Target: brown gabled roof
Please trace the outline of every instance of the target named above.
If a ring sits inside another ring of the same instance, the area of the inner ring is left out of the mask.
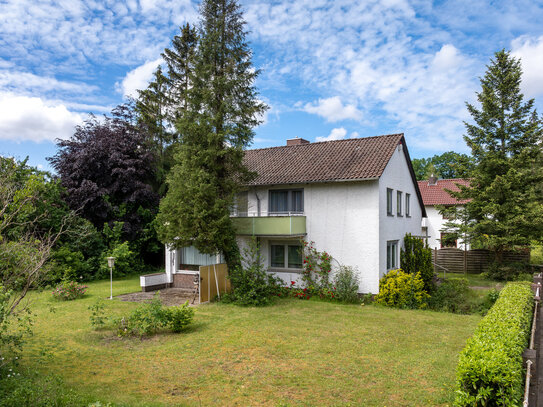
[[[435,185],[430,185],[428,180],[418,181],[418,185],[423,199],[424,205],[449,205],[464,204],[470,200],[458,200],[450,195],[446,190],[459,191],[457,184],[469,186],[469,180],[457,178],[459,179],[439,179]]]
[[[398,144],[403,143],[403,134],[395,134],[382,136],[332,141],[249,150],[245,151],[245,163],[248,169],[257,173],[256,178],[248,184],[252,186],[319,182],[360,180],[377,178],[381,176],[394,151]]]

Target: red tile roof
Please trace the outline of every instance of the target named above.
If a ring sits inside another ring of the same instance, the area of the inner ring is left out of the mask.
[[[428,180],[418,181],[418,185],[421,193],[424,205],[449,205],[462,204],[468,202],[468,200],[458,200],[450,196],[446,190],[459,191],[457,184],[469,186],[469,180],[465,179],[441,179],[443,180],[438,180],[436,185],[429,185]]]
[[[256,172],[258,176],[248,185],[269,185],[334,181],[361,180],[380,177],[399,143],[404,143],[403,134],[394,134],[382,136],[312,143],[296,145],[249,150],[245,151],[245,163],[250,170]]]

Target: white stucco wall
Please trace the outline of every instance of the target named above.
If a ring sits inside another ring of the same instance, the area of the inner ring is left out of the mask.
[[[399,268],[399,252],[401,247],[403,247],[403,239],[406,233],[410,233],[416,236],[421,236],[422,208],[417,197],[416,190],[416,186],[412,180],[409,170],[408,163],[402,150],[403,146],[398,145],[392,157],[386,167],[379,181],[379,197],[380,201],[379,210],[379,216],[381,220],[379,227],[379,275],[382,276],[387,272],[387,241],[398,240],[398,251],[397,256]],[[393,216],[387,215],[387,188],[393,189],[392,202],[392,210]],[[397,216],[397,204],[396,195],[397,191],[402,191],[402,210],[403,216]],[[410,217],[405,216],[405,194],[410,193]]]
[[[306,217],[306,239],[315,242],[315,247],[320,251],[326,251],[336,260],[333,264],[336,268],[338,263],[354,267],[358,270],[360,281],[360,292],[377,292],[379,277],[378,241],[379,221],[379,189],[378,180],[368,181],[285,185],[276,187],[253,189],[249,191],[249,212],[257,210],[257,194],[260,200],[261,214],[267,216],[268,208],[268,189],[281,189],[304,188],[304,213]],[[281,238],[261,238],[261,247],[265,264],[269,265],[268,255],[270,241],[284,241],[289,239]],[[296,272],[289,270],[276,274],[288,283],[292,281],[300,281],[299,276]]]
[[[427,222],[428,232],[428,243],[429,247],[433,249],[435,248],[440,249],[441,247],[440,236],[441,238],[441,231],[444,227],[445,223],[447,222],[434,206],[426,205],[426,210],[428,218]],[[462,239],[457,240],[457,248],[464,250],[464,243]],[[468,249],[469,251],[469,244]]]

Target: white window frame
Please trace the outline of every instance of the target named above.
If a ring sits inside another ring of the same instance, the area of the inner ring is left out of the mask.
[[[387,208],[386,206],[388,216],[394,216],[393,205],[393,189],[389,188],[387,188],[386,191],[386,202]]]
[[[411,194],[407,193],[406,192],[405,199],[405,213],[406,217],[411,217],[410,206],[410,198]]]
[[[303,246],[301,242],[297,241],[270,241],[269,246],[269,266],[271,270],[278,270],[299,271],[303,271]],[[301,268],[297,268],[289,267],[288,258],[288,246],[299,246],[301,252],[302,266]],[[284,260],[282,268],[277,266],[272,266],[272,246],[284,246]]]
[[[398,249],[398,245],[399,241],[398,240],[394,240],[392,241],[387,241],[387,248],[386,265],[387,271],[393,270],[399,268]]]
[[[398,217],[402,217],[403,216],[402,211],[402,205],[403,195],[402,191],[397,190],[397,197],[396,201],[397,207],[396,213]]]
[[[293,214],[304,214],[304,188],[293,188],[291,189],[270,189],[268,192],[268,214],[280,215]],[[272,211],[271,206],[272,199],[271,196],[275,192],[287,192],[287,211],[283,212],[279,211]],[[301,210],[296,210],[298,211],[293,210],[293,192],[301,192]]]

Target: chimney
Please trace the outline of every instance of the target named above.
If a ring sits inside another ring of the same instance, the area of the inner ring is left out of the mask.
[[[310,142],[302,138],[299,138],[298,137],[291,139],[287,139],[287,146],[292,146],[305,144],[309,144]]]
[[[429,178],[428,184],[429,186],[436,185],[437,185],[438,178],[433,174],[431,174]]]

